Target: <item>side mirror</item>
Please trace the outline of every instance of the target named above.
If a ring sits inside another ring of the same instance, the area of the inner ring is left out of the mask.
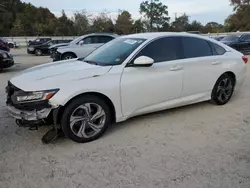
[[[152,58],[145,56],[141,56],[137,58],[134,60],[134,66],[143,67],[149,67],[153,65],[154,61]]]
[[[81,47],[84,43],[84,41],[80,41],[79,44]]]

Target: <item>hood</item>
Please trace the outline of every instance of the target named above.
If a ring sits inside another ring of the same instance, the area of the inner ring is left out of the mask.
[[[220,43],[221,42],[228,45],[229,44],[238,43],[235,41],[221,41],[220,39]]]
[[[25,91],[35,91],[51,89],[60,88],[60,86],[68,82],[72,82],[74,85],[74,81],[78,81],[78,80],[90,78],[94,76],[100,76],[106,74],[113,66],[100,66],[89,64],[85,62],[75,59],[70,59],[72,60],[61,61],[39,65],[21,72],[17,75],[13,77],[10,81],[13,84],[17,87]]]
[[[71,43],[59,43],[61,44],[56,44],[49,47],[49,49],[56,48],[63,46],[67,46]]]

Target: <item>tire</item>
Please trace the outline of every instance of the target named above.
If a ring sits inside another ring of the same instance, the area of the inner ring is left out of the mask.
[[[14,45],[10,43],[9,45],[8,43],[9,48],[14,48]]]
[[[67,53],[62,56],[62,60],[67,60],[76,58],[76,55],[72,53]]]
[[[78,143],[84,143],[93,141],[97,139],[103,135],[112,121],[111,116],[112,118],[111,110],[107,103],[103,100],[98,97],[91,95],[85,95],[85,96],[74,99],[70,104],[66,106],[66,108],[63,113],[61,120],[61,126],[62,130],[67,137],[74,141]],[[86,108],[87,109],[91,109],[88,116]],[[100,118],[94,120],[94,116],[97,118],[99,113]],[[95,124],[94,129],[92,128]]]
[[[40,49],[36,49],[35,52],[36,57],[37,56],[41,56],[42,55],[42,51]]]
[[[223,105],[227,103],[228,103],[232,96],[234,91],[235,85],[235,81],[233,77],[226,73],[225,73],[218,79],[212,91],[211,98],[212,103],[216,104],[217,105]]]

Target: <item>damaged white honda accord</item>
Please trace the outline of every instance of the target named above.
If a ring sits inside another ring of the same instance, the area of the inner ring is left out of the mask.
[[[40,122],[45,122],[52,125],[55,135],[59,130],[72,140],[81,143],[92,141],[100,137],[112,123],[120,122],[139,115],[204,101],[211,101],[219,106],[227,103],[233,94],[243,84],[246,74],[248,58],[239,52],[221,43],[209,38],[193,34],[181,33],[144,33],[124,36],[115,39],[99,48],[84,59],[74,59],[46,64],[27,69],[9,80],[6,90],[7,94],[7,109],[10,115],[14,117],[19,125],[33,126]]]

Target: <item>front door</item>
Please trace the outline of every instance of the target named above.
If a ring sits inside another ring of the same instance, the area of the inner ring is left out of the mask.
[[[152,42],[140,51],[132,61],[130,66],[125,67],[121,79],[121,92],[122,108],[124,116],[130,116],[137,115],[160,110],[165,108],[164,102],[178,98],[181,94],[182,90],[182,84],[183,66],[181,61],[180,38],[178,37],[164,37],[156,40]],[[133,60],[141,56],[146,56],[150,57],[154,60],[154,64],[150,67],[133,67]]]

